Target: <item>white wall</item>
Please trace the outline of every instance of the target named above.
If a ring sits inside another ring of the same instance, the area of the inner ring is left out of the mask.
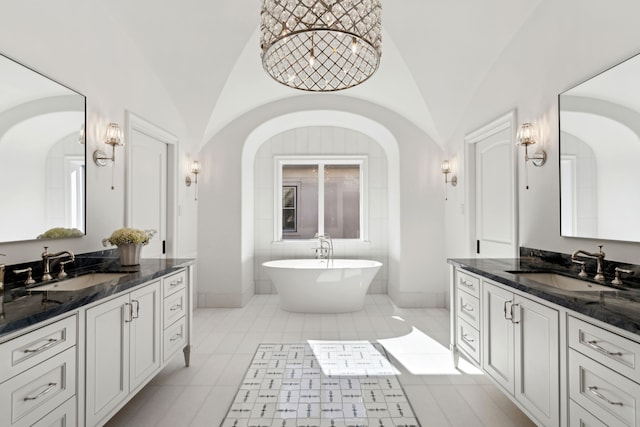
[[[362,100],[328,94],[312,94],[275,102],[248,112],[218,132],[203,148],[200,155],[204,165],[210,165],[202,176],[198,219],[200,237],[198,251],[200,258],[198,303],[202,306],[242,306],[254,292],[253,228],[254,199],[242,202],[242,154],[243,146],[252,132],[271,119],[297,112],[320,110],[355,113],[383,126],[397,142],[397,180],[400,190],[389,194],[389,205],[396,208],[397,216],[388,216],[392,225],[389,232],[390,245],[388,291],[397,303],[404,306],[444,306],[447,286],[447,271],[444,252],[444,185],[439,166],[443,158],[442,150],[421,130],[405,119],[386,109]],[[242,227],[244,215],[249,217],[249,225]]]
[[[67,249],[78,253],[102,249],[101,239],[108,236],[113,230],[123,226],[125,215],[124,171],[126,147],[116,150],[115,190],[111,190],[111,168],[98,168],[91,160],[91,154],[97,147],[105,145],[101,142],[107,122],[114,121],[124,125],[126,108],[176,135],[180,140],[180,159],[195,151],[197,141],[187,140],[185,127],[169,96],[142,56],[113,19],[107,3],[78,1],[56,2],[39,0],[31,2],[14,2],[4,7],[0,19],[0,51],[27,66],[85,95],[87,99],[87,235],[83,238],[48,241],[51,252]],[[178,219],[178,255],[191,257],[196,254],[197,231],[196,226],[197,207],[192,191],[184,186],[184,175],[182,170],[178,177],[178,195],[181,215]],[[9,264],[39,259],[42,248],[42,240],[4,244],[0,243],[0,253],[7,253],[1,262]],[[12,192],[9,183],[3,183],[2,192]]]
[[[518,123],[529,121],[536,123],[542,131],[542,142],[549,155],[547,164],[540,168],[529,167],[530,190],[524,190],[523,153],[519,153],[520,186],[519,195],[520,216],[519,221],[520,245],[567,253],[579,249],[595,250],[597,244],[602,243],[608,259],[637,263],[640,261],[640,244],[559,237],[559,159],[557,95],[571,87],[640,51],[640,27],[637,20],[640,15],[640,3],[632,0],[618,0],[606,2],[595,0],[565,0],[560,2],[543,2],[533,13],[496,62],[474,97],[455,134],[448,143],[448,154],[459,157],[463,151],[462,143],[464,135],[512,109],[517,108]],[[450,194],[446,209],[447,255],[451,257],[469,257],[465,226],[464,191],[469,182],[461,169],[459,184]]]
[[[310,258],[314,256],[313,248],[318,246],[317,240],[289,241],[274,242],[274,226],[275,180],[274,155],[367,155],[367,167],[368,237],[367,241],[346,240],[333,240],[335,258],[350,258],[371,259],[381,262],[383,266],[374,279],[369,289],[370,293],[387,293],[388,269],[388,196],[387,159],[381,146],[373,139],[359,132],[348,129],[332,127],[308,127],[286,131],[271,138],[262,145],[256,155],[254,181],[255,232],[254,239],[254,279],[257,293],[275,293],[273,286],[261,264],[272,259],[297,258]]]

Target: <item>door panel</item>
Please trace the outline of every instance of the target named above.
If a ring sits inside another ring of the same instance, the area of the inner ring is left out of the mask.
[[[558,312],[552,309],[527,299],[516,296],[515,303],[517,308],[515,317],[516,325],[518,332],[515,337],[516,361],[515,396],[538,420],[543,421],[545,426],[557,426],[559,422],[559,354],[558,331]]]
[[[167,222],[167,144],[133,128],[131,135],[131,146],[130,150],[132,170],[130,175],[132,196],[131,201],[131,227],[143,229],[152,229],[158,231],[156,235],[143,250],[143,257],[152,258],[163,256],[163,242],[166,238]]]
[[[516,116],[514,110],[477,130],[465,136],[465,167],[469,177],[469,183],[465,188],[465,198],[468,208],[468,236],[470,255],[486,258],[512,258],[518,256],[518,224],[517,169],[515,138],[515,130]]]
[[[99,305],[86,311],[86,410],[86,420],[88,425],[95,425],[115,408],[129,394],[129,340],[128,313],[129,294],[122,296]]]
[[[513,300],[513,294],[483,281],[483,307],[482,311],[484,321],[482,330],[483,340],[483,369],[509,392],[513,394],[514,386],[513,323],[506,318]]]
[[[515,229],[513,225],[515,221],[515,202],[513,177],[514,163],[509,129],[505,129],[497,133],[489,136],[476,144],[476,238],[479,242],[479,255],[483,257],[514,257]]]
[[[160,353],[160,284],[159,281],[131,293],[131,301],[134,312],[134,319],[130,324],[130,385],[132,392],[160,367],[161,358]]]

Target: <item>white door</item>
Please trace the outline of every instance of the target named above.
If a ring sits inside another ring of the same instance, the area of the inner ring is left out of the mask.
[[[515,114],[510,113],[466,137],[468,156],[473,159],[469,169],[473,180],[469,185],[470,222],[470,238],[472,242],[472,253],[481,258],[512,258],[518,256],[517,215],[517,195],[516,164],[514,138]]]
[[[132,392],[148,378],[159,369],[161,360],[160,351],[160,282],[158,281],[131,293],[131,302],[133,310],[133,320],[130,324],[130,388]]]
[[[156,230],[157,233],[143,250],[142,256],[146,258],[164,257],[167,226],[167,144],[136,129],[132,129],[129,138],[131,146],[129,151],[131,158],[130,186],[131,190],[130,205],[131,218],[130,226],[135,228]]]
[[[96,425],[116,407],[129,393],[129,318],[130,314],[129,293],[122,296],[86,310],[86,424],[90,426]]]
[[[498,287],[490,284],[485,281],[483,285],[482,311],[483,317],[482,337],[483,361],[483,369],[496,381],[512,394],[514,390],[514,347],[513,342],[514,324],[511,320],[511,307],[513,303],[513,294]]]

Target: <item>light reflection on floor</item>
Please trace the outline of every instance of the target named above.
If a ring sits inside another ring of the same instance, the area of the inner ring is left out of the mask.
[[[398,375],[401,373],[368,341],[330,341],[308,340],[307,342],[321,368],[324,375],[329,376],[383,376]]]
[[[408,334],[403,336],[385,339],[379,339],[378,342],[384,346],[385,350],[407,369],[412,375],[460,375],[464,374],[477,375],[482,375],[481,371],[462,358],[460,358],[458,368],[454,368],[451,351],[447,348],[420,330],[412,326],[412,331]]]

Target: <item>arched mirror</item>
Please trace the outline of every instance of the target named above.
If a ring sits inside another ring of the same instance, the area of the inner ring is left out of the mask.
[[[0,242],[9,242],[48,238],[81,236],[85,234],[85,145],[86,97],[4,56],[0,56]]]

